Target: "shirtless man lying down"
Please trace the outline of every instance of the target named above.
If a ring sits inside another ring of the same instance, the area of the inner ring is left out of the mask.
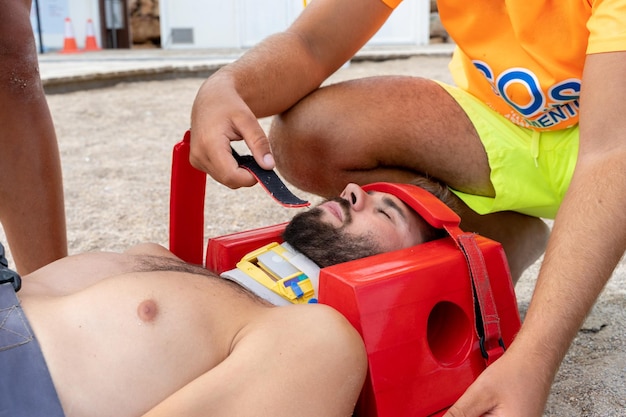
[[[0,370],[0,416],[24,417],[175,416],[343,416],[350,416],[359,395],[367,368],[366,354],[360,336],[339,313],[326,305],[292,305],[276,308],[230,281],[220,278],[203,268],[184,263],[165,248],[155,244],[142,244],[121,253],[87,253],[64,258],[23,277],[21,288],[16,294],[10,282],[0,285]],[[312,223],[328,224],[350,240],[366,234],[369,242],[377,245],[377,251],[387,251],[418,244],[429,237],[426,223],[396,197],[382,193],[366,193],[358,186],[349,184],[339,200],[322,203],[314,220],[304,221],[308,230]],[[24,340],[2,339],[2,334],[24,334]]]

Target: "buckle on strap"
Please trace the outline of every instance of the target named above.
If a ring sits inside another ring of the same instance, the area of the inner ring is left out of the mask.
[[[502,356],[502,355],[506,349],[503,339],[500,337],[497,341],[497,346],[494,346],[488,347],[489,341],[487,341],[484,335],[479,337],[479,343],[481,354],[487,363],[489,365]]]
[[[7,268],[2,268],[0,271],[0,284],[11,283],[16,293],[20,290],[21,286],[21,278],[18,273]]]
[[[11,283],[15,291],[18,292],[21,287],[21,276],[16,272],[8,268],[8,262],[5,256],[4,246],[0,242],[0,284]]]

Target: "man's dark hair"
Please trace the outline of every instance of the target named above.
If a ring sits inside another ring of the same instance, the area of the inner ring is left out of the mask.
[[[287,226],[283,234],[283,239],[322,268],[332,265],[346,262],[370,256],[384,252],[369,236],[359,236],[349,235],[345,232],[344,227],[336,228],[327,223],[318,221],[323,212],[320,208],[316,207],[307,211],[297,214]],[[419,177],[410,183],[422,188],[434,195],[454,211],[458,211],[458,201],[456,197],[444,184],[429,178]],[[425,241],[434,240],[446,236],[446,231],[429,226],[424,232]],[[347,215],[345,225],[351,222],[349,212],[349,202],[342,198],[331,199],[341,205]]]
[[[412,181],[408,183],[417,186],[427,191],[435,196],[454,212],[460,215],[460,207],[459,198],[453,193],[449,189],[444,183],[432,178],[419,176]],[[425,241],[429,241],[441,238],[447,236],[447,232],[445,230],[436,228],[428,225],[428,232],[425,233]]]

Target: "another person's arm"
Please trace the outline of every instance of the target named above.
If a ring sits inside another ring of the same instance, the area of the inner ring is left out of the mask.
[[[298,18],[286,31],[271,36],[249,51],[237,61],[223,68],[210,77],[201,87],[193,104],[191,122],[191,162],[196,168],[206,171],[216,180],[232,188],[253,185],[256,181],[248,171],[239,168],[230,154],[230,141],[243,139],[260,165],[268,169],[275,167],[268,140],[256,119],[276,114],[286,110],[320,85],[323,81],[356,53],[382,25],[392,10],[380,0],[316,0],[309,4]]]
[[[504,356],[487,369],[445,417],[469,417],[485,415],[506,416],[540,416],[545,406],[552,382],[561,362],[578,330],[623,255],[626,248],[626,131],[626,51],[589,55],[585,64],[580,102],[580,147],[578,163],[569,189],[557,216],[533,297],[520,333]]]
[[[0,218],[17,271],[24,275],[67,255],[66,227],[60,158],[53,124],[39,74],[37,53],[30,20],[30,0],[0,2],[0,94]]]

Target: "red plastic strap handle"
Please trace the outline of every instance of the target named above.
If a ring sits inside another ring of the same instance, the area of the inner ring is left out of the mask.
[[[477,302],[482,323],[476,317],[477,332],[480,339],[480,345],[483,357],[484,357],[488,366],[501,357],[505,349],[501,333],[499,316],[493,295],[488,273],[484,259],[476,241],[474,233],[463,233],[453,237],[457,245],[466,258],[473,287],[475,302]],[[482,330],[478,327],[482,325]]]
[[[170,250],[179,257],[187,262],[200,265],[202,264],[204,241],[204,207],[206,180],[206,174],[192,167],[189,162],[190,144],[190,131],[187,131],[182,139],[173,149],[170,197]]]

